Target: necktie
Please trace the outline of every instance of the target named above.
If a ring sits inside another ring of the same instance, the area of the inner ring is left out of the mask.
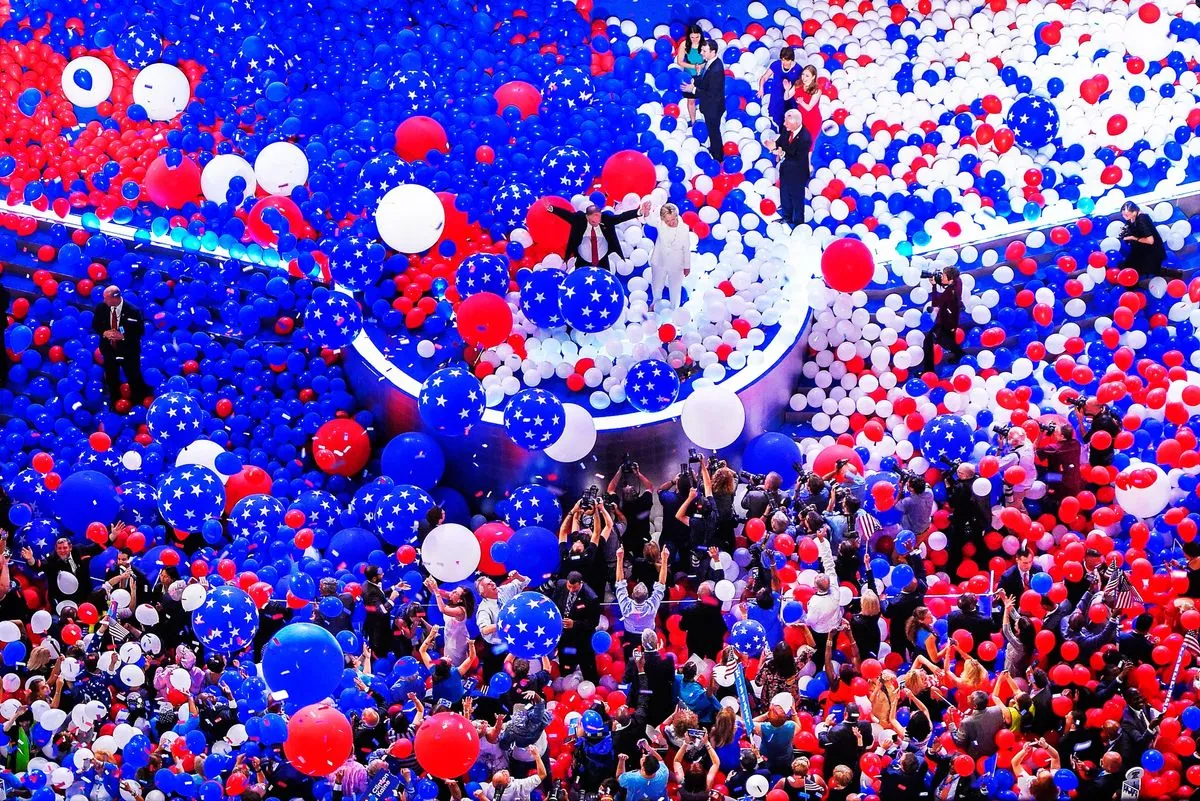
[[[577,594],[573,592],[570,592],[566,600],[565,609],[563,610],[565,614],[569,614],[575,603],[577,596]]]
[[[1022,577],[1023,585],[1024,589],[1028,590],[1030,588],[1029,577],[1029,573],[1022,573]]]
[[[110,320],[110,326],[112,330],[117,330],[119,327],[118,322],[118,313],[116,307],[111,307]]]
[[[598,266],[599,262],[598,235],[597,230],[597,226],[593,225],[590,228],[591,234],[590,234],[592,253],[592,266]]]

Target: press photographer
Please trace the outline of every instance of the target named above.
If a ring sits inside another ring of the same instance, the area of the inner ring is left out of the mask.
[[[865,480],[858,472],[857,468],[847,459],[840,459],[835,464],[835,469],[822,476],[822,480],[830,487],[830,497],[839,492],[847,493],[857,499],[860,503],[864,500],[866,492]]]
[[[785,509],[790,501],[782,489],[782,478],[778,473],[754,474],[742,471],[737,475],[748,487],[741,500],[741,507],[746,513],[746,518],[766,518],[775,511]]]
[[[1070,425],[1042,424],[1044,436],[1037,451],[1037,459],[1043,466],[1043,480],[1048,488],[1045,503],[1055,510],[1064,498],[1076,494],[1082,490],[1083,484],[1079,469],[1082,447]]]
[[[607,488],[607,493],[615,498],[626,523],[626,527],[621,539],[623,547],[630,553],[639,554],[651,539],[651,514],[653,506],[654,484],[640,472],[639,464],[626,453],[621,466],[611,479]]]
[[[919,537],[929,529],[936,506],[936,501],[924,478],[902,469],[899,473],[898,498],[894,506],[902,514],[900,525],[901,529],[911,531]]]
[[[1083,443],[1088,446],[1088,461],[1091,466],[1111,466],[1115,450],[1113,440],[1123,429],[1122,422],[1108,405],[1100,403],[1096,398],[1080,397],[1070,401],[1078,421]]]
[[[950,514],[950,541],[963,546],[970,544],[974,545],[977,552],[983,547],[984,536],[990,525],[990,506],[988,498],[975,493],[973,483],[977,477],[974,465],[968,462],[953,465],[944,475],[947,488],[947,498]],[[951,549],[952,553],[957,553],[959,548]]]
[[[957,339],[957,334],[962,306],[963,285],[957,268],[949,266],[925,276],[930,282],[932,294],[931,299],[931,310],[934,320],[933,327],[925,337],[924,344],[924,359],[922,367],[923,372],[935,372],[935,345],[940,345],[943,350],[943,360],[956,364],[965,354]],[[946,352],[952,354],[951,359],[945,356]]]
[[[1010,468],[1019,467],[1022,474],[1019,481],[1009,481],[1006,476],[1005,482],[1006,504],[1024,511],[1024,498],[1037,476],[1036,461],[1036,453],[1024,429],[1016,425],[1008,424],[1003,426],[994,426],[993,430],[1000,438],[998,445],[999,465],[1001,474],[1006,473]]]

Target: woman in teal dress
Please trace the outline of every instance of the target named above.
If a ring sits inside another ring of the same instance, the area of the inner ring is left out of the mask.
[[[795,101],[790,99],[785,100],[785,93],[800,77],[801,69],[796,62],[794,49],[786,45],[781,51],[779,60],[771,64],[770,68],[763,73],[760,79],[759,95],[767,105],[769,117],[774,124],[777,131],[782,130],[782,123],[784,115],[787,110],[796,108]],[[768,87],[770,91],[769,97],[767,93]]]
[[[684,37],[677,50],[675,63],[687,74],[688,79],[685,83],[693,81],[699,75],[704,64],[703,59],[700,54],[700,45],[704,38],[703,31],[697,23],[688,24]],[[683,91],[683,97],[687,99],[688,125],[696,123],[696,101],[694,92]]]

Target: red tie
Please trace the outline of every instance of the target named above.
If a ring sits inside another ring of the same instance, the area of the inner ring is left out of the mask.
[[[116,307],[111,307],[111,330],[118,330],[118,313]]]
[[[598,266],[599,262],[599,254],[597,228],[595,225],[590,226],[591,234],[592,262],[592,266]]]

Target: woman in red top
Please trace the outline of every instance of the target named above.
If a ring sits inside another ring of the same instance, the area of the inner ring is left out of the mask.
[[[823,119],[820,107],[820,93],[817,78],[818,74],[816,68],[810,65],[802,70],[798,81],[793,88],[795,102],[797,109],[801,112],[803,125],[810,135],[812,142],[810,150],[814,148],[821,131]]]

